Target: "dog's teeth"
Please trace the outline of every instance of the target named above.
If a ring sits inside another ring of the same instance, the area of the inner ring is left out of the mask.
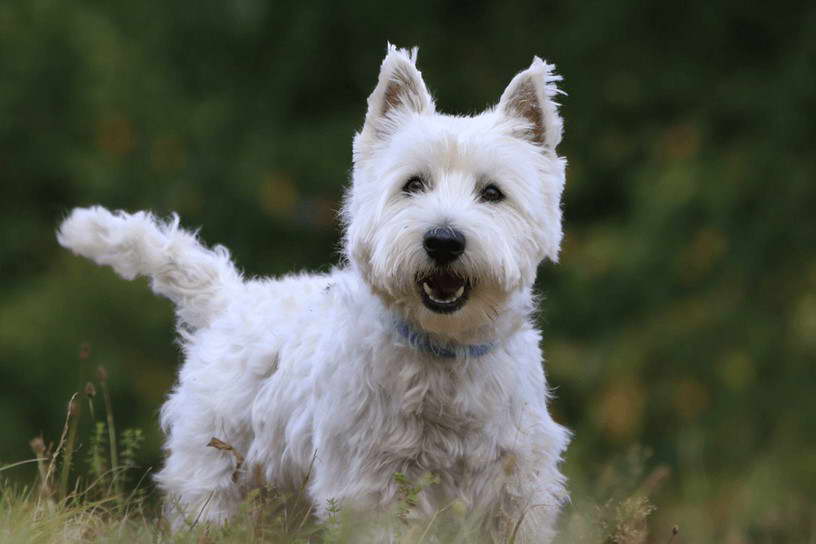
[[[434,291],[426,281],[423,281],[422,286],[424,291],[429,298],[434,302],[444,304],[449,304],[457,300],[463,296],[465,287],[464,285],[458,288],[456,292],[447,298],[441,299],[434,295]]]

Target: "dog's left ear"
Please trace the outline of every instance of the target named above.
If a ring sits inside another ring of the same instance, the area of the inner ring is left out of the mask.
[[[434,113],[434,104],[420,73],[416,66],[418,48],[414,47],[410,51],[388,44],[387,54],[382,63],[377,86],[368,99],[368,109],[363,130],[365,136],[382,139],[392,134],[405,119],[406,115],[429,113]]]
[[[535,56],[531,66],[514,77],[502,95],[497,109],[509,117],[519,118],[529,124],[528,128],[521,136],[553,153],[562,136],[563,122],[558,113],[558,105],[554,100],[555,95],[561,92],[554,83],[563,79],[554,73],[555,66],[547,63]]]

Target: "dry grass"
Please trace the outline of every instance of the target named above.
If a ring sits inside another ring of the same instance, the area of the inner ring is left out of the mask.
[[[28,463],[36,463],[38,469],[35,484],[18,488],[6,481],[0,481],[0,540],[3,544],[102,543],[194,543],[198,544],[241,543],[333,543],[356,542],[364,535],[390,534],[400,543],[468,543],[480,540],[479,528],[460,504],[451,504],[423,523],[408,522],[419,495],[438,481],[431,474],[414,483],[401,474],[394,474],[401,491],[401,500],[390,515],[371,520],[351,519],[334,504],[329,505],[330,518],[321,524],[315,520],[303,489],[295,497],[283,497],[273,489],[258,489],[249,494],[235,519],[226,527],[214,528],[193,521],[186,530],[171,534],[159,513],[156,498],[146,493],[142,484],[147,472],[138,470],[135,461],[141,442],[141,432],[130,429],[117,436],[107,384],[107,372],[101,367],[97,374],[98,385],[103,393],[105,414],[102,418],[94,406],[98,387],[90,383],[69,401],[62,433],[56,444],[47,444],[42,436],[30,441],[35,458],[0,468],[0,474]],[[601,478],[615,491],[604,502],[576,501],[564,516],[563,530],[557,543],[618,544],[644,544],[649,541],[648,520],[654,509],[649,497],[669,475],[665,469],[657,469],[643,479],[639,473],[621,475],[612,469]],[[83,463],[78,462],[78,431],[85,404],[92,423]],[[215,438],[208,445],[233,456],[238,471],[243,463],[243,455],[222,441]],[[514,542],[519,520],[507,520],[506,542]],[[638,486],[621,486],[620,478],[635,478]],[[631,461],[636,465],[641,461],[639,457]]]

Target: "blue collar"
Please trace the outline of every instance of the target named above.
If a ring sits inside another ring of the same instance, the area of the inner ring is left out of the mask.
[[[440,358],[453,359],[459,357],[466,357],[475,358],[480,357],[492,351],[495,346],[495,343],[475,344],[469,344],[465,345],[448,342],[440,342],[432,338],[432,336],[425,332],[414,328],[406,322],[402,320],[397,320],[395,324],[396,329],[400,335],[407,341],[409,346],[421,352],[427,353]]]

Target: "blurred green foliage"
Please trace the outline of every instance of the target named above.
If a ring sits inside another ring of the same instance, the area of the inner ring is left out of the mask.
[[[577,494],[600,480],[599,467],[639,443],[653,451],[650,463],[673,471],[656,499],[655,523],[664,532],[678,522],[690,541],[775,542],[816,518],[816,219],[816,163],[812,149],[816,133],[816,9],[812,3],[692,2],[677,4],[635,2],[395,2],[164,2],[23,0],[0,2],[0,461],[27,458],[29,439],[42,431],[49,440],[58,437],[66,400],[105,364],[122,427],[142,427],[147,435],[148,462],[158,463],[160,441],[155,414],[178,366],[170,303],[58,248],[52,231],[68,208],[96,203],[116,208],[179,212],[187,226],[202,226],[204,240],[226,244],[247,273],[267,276],[301,268],[324,269],[337,261],[338,228],[335,215],[350,166],[352,133],[360,126],[386,42],[421,46],[419,65],[442,111],[468,113],[496,102],[510,78],[537,54],[557,64],[563,80],[566,135],[560,151],[569,159],[565,212],[566,241],[559,266],[544,265],[540,271],[541,319],[557,418],[576,432],[566,465]],[[90,357],[79,357],[84,341],[92,347]]]

